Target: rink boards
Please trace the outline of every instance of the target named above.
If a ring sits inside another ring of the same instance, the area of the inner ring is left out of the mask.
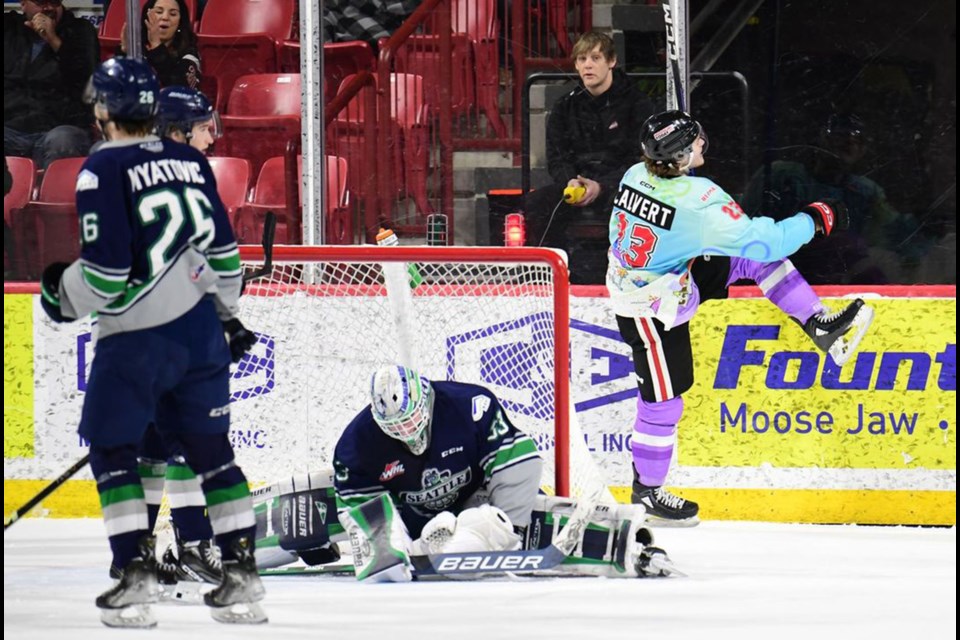
[[[705,304],[691,325],[697,381],[685,396],[685,412],[678,431],[677,457],[668,482],[685,496],[701,502],[703,519],[910,524],[955,524],[956,456],[955,287],[883,287],[872,290],[831,288],[819,290],[829,303],[844,304],[838,298],[860,293],[876,307],[876,319],[856,358],[840,370],[821,356],[794,322],[787,320],[754,289],[737,290],[737,298]],[[4,295],[5,437],[4,510],[7,515],[86,452],[75,431],[93,347],[88,322],[52,326],[45,318],[35,294],[9,293]],[[601,287],[577,289],[571,301],[571,381],[578,421],[593,455],[618,499],[629,499],[630,441],[637,395],[629,349],[622,343]],[[234,441],[240,459],[256,481],[272,481],[291,456],[302,455],[304,429],[286,424],[245,423],[245,399],[233,403]],[[86,471],[44,503],[40,512],[55,516],[90,516],[98,514],[96,494]],[[304,400],[296,382],[311,365],[300,348],[299,361],[279,350],[270,366],[272,399],[278,406]],[[522,398],[528,396],[529,372],[518,370],[514,380],[489,385],[502,397],[517,398],[516,409],[523,412]],[[310,431],[345,423],[344,416],[326,416],[323,426],[310,419]],[[327,457],[322,451],[312,458],[321,466]]]

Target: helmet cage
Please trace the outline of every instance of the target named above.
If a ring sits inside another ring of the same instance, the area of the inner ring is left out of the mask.
[[[385,434],[404,443],[414,455],[420,455],[425,451],[429,443],[429,426],[431,421],[434,398],[431,385],[429,381],[406,367],[390,367],[376,371],[371,382],[371,410],[375,421]]]

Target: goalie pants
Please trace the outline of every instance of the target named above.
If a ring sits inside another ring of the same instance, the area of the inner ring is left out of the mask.
[[[139,475],[137,453],[145,431],[149,423],[156,422],[165,437],[177,443],[187,462],[201,480],[215,537],[228,560],[230,542],[241,535],[253,535],[254,520],[247,480],[236,463],[227,433],[229,426],[229,374],[230,354],[212,298],[207,297],[179,318],[159,327],[107,336],[99,341],[87,387],[79,430],[79,434],[90,442],[90,464],[97,486],[116,568],[124,568],[137,553],[137,542],[149,529],[143,484]],[[157,421],[161,405],[163,418]]]

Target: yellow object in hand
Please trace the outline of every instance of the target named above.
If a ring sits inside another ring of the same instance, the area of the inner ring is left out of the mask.
[[[580,201],[584,196],[586,192],[586,188],[582,186],[569,186],[564,189],[563,194],[564,201],[569,204],[574,204]]]

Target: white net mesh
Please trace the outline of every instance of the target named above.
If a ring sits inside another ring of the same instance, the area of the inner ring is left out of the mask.
[[[299,248],[295,261],[290,261],[290,251],[278,248],[272,275],[249,283],[241,302],[241,318],[246,326],[259,334],[259,343],[235,369],[232,381],[232,436],[239,459],[252,482],[271,482],[292,474],[331,466],[332,449],[346,424],[369,403],[369,381],[373,371],[383,364],[403,363],[416,368],[430,379],[479,383],[495,393],[515,424],[536,440],[545,460],[543,488],[554,493],[557,403],[570,403],[566,377],[555,385],[555,361],[568,362],[568,345],[556,341],[558,285],[550,251],[488,249],[510,262],[485,260],[483,251],[468,248],[453,254],[447,249],[401,247],[414,262],[387,261],[398,254],[396,248],[342,248],[363,259],[343,258],[329,248]],[[571,495],[594,495],[606,488],[578,429],[572,425],[568,463]],[[568,323],[565,284],[560,294],[562,323]],[[253,262],[243,263],[248,270],[261,266]]]

